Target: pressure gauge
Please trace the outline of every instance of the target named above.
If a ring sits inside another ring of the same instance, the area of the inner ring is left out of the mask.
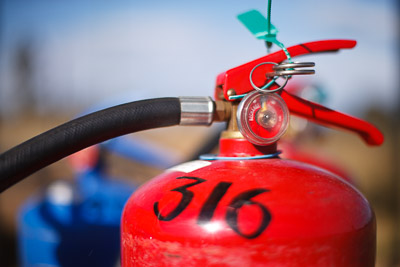
[[[289,112],[286,104],[282,98],[275,93],[271,93],[267,92],[263,93],[256,91],[248,94],[241,102],[238,107],[237,116],[238,126],[240,131],[245,138],[252,143],[258,145],[267,145],[276,142],[285,132],[288,126],[289,120]]]

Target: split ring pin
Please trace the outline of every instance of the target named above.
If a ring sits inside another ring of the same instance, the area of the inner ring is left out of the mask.
[[[267,78],[268,77],[282,76],[303,75],[308,75],[315,74],[315,70],[311,69],[296,69],[299,68],[314,67],[316,63],[312,62],[295,62],[285,63],[287,62],[279,64],[273,66],[272,69],[275,71],[273,72],[266,73]]]

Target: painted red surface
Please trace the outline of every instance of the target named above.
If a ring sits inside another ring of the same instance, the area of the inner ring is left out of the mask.
[[[374,266],[375,250],[375,222],[374,215],[366,199],[349,183],[328,171],[303,163],[275,158],[258,160],[219,160],[200,163],[199,168],[189,171],[178,168],[173,171],[168,171],[150,181],[135,192],[126,205],[123,213],[121,234],[122,256],[122,266]],[[238,155],[235,146],[252,155],[258,155],[265,152],[245,141],[238,139],[223,139],[221,143],[221,154],[228,156]],[[272,146],[264,150],[274,150]]]
[[[294,160],[313,165],[322,168],[331,172],[339,176],[347,181],[353,185],[355,185],[351,177],[350,173],[343,168],[330,158],[323,154],[316,152],[318,151],[313,151],[313,153],[302,151],[302,148],[297,148],[296,144],[289,141],[280,141],[278,146],[279,150],[283,151],[281,158]]]

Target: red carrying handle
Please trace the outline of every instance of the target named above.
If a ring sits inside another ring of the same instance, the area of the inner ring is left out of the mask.
[[[373,125],[365,121],[325,107],[316,103],[306,100],[291,94],[284,90],[281,90],[281,96],[288,106],[290,112],[298,116],[300,116],[317,123],[326,126],[332,126],[352,131],[360,135],[361,138],[368,144],[377,146],[382,144],[384,140],[383,134]]]
[[[290,111],[294,114],[308,119],[325,126],[333,126],[352,131],[356,133],[370,145],[379,145],[383,143],[384,138],[381,132],[374,126],[367,122],[351,116],[332,110],[320,105],[293,95],[282,89],[280,94],[287,104]],[[216,98],[222,93],[225,100],[230,101],[228,94],[228,90],[233,89],[236,95],[246,94],[254,89],[250,82],[249,76],[254,67],[261,63],[268,62],[280,63],[288,58],[284,52],[281,50],[234,68],[222,73],[217,77]],[[352,40],[324,40],[322,41],[311,42],[292,46],[287,49],[292,57],[313,53],[336,51],[340,49],[347,49],[352,48],[356,45],[356,41]],[[272,71],[273,64],[261,65],[253,71],[252,79],[255,84],[260,87],[267,83],[268,79],[265,74]]]

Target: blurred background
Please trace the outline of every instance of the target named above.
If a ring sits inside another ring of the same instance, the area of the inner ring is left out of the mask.
[[[221,72],[267,54],[264,43],[254,38],[236,18],[238,14],[254,8],[266,14],[267,0],[240,1],[236,0],[205,1],[151,0],[144,1],[128,0],[107,1],[73,0],[0,0],[0,153],[23,141],[89,110],[134,100],[165,96],[198,95],[213,95],[215,77]],[[383,131],[386,139],[383,146],[376,148],[368,147],[356,136],[348,133],[318,128],[308,133],[304,132],[296,136],[297,148],[308,153],[318,153],[346,172],[371,203],[377,216],[378,234],[377,266],[400,266],[400,196],[400,152],[399,24],[400,4],[395,0],[310,0],[298,1],[280,0],[272,2],[272,23],[279,29],[278,40],[289,46],[304,42],[326,39],[355,39],[358,43],[355,49],[332,54],[310,56],[303,60],[316,62],[316,76],[295,78],[293,82],[303,85],[317,85],[323,92],[324,105],[370,121]],[[0,195],[0,261],[2,266],[17,266],[16,241],[16,212],[27,198],[56,179],[73,180],[74,174],[68,162],[63,160],[35,174]],[[206,141],[215,129],[174,127],[166,130],[154,130],[136,134],[129,138],[148,141],[183,160],[188,157]],[[140,184],[161,172],[160,168],[144,167],[140,164],[108,155],[110,172]]]

